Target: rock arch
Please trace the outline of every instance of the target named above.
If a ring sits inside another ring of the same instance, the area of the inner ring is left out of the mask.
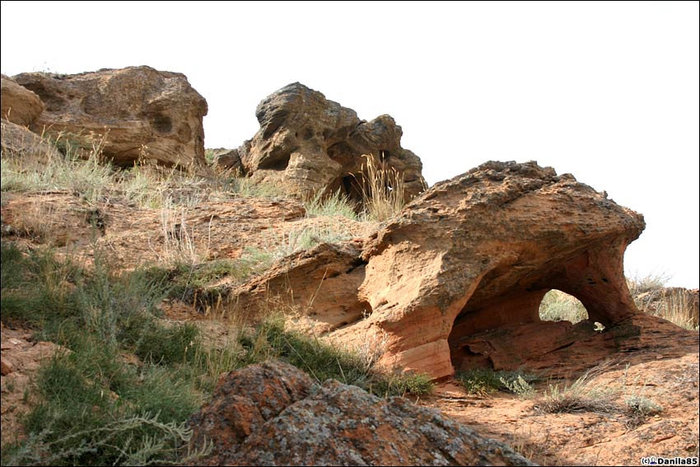
[[[333,275],[332,282],[345,284],[342,296],[335,297],[345,310],[364,308],[362,319],[345,319],[342,326],[326,329],[325,335],[354,346],[369,342],[382,342],[386,349],[380,363],[389,368],[427,373],[436,378],[452,375],[456,367],[489,365],[497,369],[515,368],[543,353],[565,347],[592,330],[590,322],[575,326],[568,322],[542,323],[537,310],[546,291],[555,288],[580,299],[592,320],[609,327],[639,313],[628,291],[623,272],[623,255],[628,244],[639,236],[645,225],[642,216],[618,204],[567,174],[558,176],[553,169],[539,167],[536,163],[488,162],[456,178],[437,184],[405,207],[399,216],[363,243],[359,258],[345,247],[343,260],[348,272]],[[296,284],[295,300],[320,289],[318,284]],[[318,321],[328,311],[311,307],[308,319]],[[291,258],[286,270],[277,272],[292,277],[299,259]],[[321,253],[309,252],[303,257],[306,269]],[[329,268],[329,262],[318,261],[314,269]],[[272,276],[262,280],[272,284]]]

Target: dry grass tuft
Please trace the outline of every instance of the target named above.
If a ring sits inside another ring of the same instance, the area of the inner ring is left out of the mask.
[[[361,156],[367,159],[362,169],[363,175],[359,183],[361,187],[365,216],[371,220],[382,222],[394,217],[405,206],[405,185],[403,175],[393,168],[388,169],[373,154]]]

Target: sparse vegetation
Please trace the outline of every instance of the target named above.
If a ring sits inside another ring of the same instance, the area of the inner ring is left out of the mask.
[[[665,288],[669,278],[665,275],[648,275],[644,277],[638,277],[627,281],[630,292],[638,308],[643,312],[666,319],[683,328],[690,330],[698,331],[699,318],[697,306],[690,303],[689,294],[684,289],[670,288]]]
[[[249,271],[245,263],[222,261],[171,271],[160,268],[151,268],[116,274],[98,251],[93,269],[87,271],[68,260],[59,260],[48,250],[22,251],[12,244],[2,241],[2,319],[5,324],[20,324],[34,329],[38,339],[54,341],[66,349],[44,364],[37,375],[35,388],[27,393],[33,407],[23,421],[29,438],[16,445],[3,448],[3,463],[106,464],[133,462],[146,463],[181,463],[205,452],[208,446],[199,446],[194,454],[187,449],[190,433],[184,423],[212,390],[220,373],[271,358],[280,358],[299,367],[320,382],[330,378],[357,385],[381,395],[424,394],[433,387],[425,375],[388,376],[375,371],[370,363],[362,356],[285,329],[281,320],[270,319],[247,331],[240,330],[239,341],[217,349],[205,345],[196,326],[189,323],[171,323],[163,320],[156,305],[175,290],[207,283],[220,277],[243,275]]]

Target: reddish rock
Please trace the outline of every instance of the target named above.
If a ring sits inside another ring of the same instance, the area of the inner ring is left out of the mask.
[[[44,109],[44,105],[39,97],[35,93],[24,87],[18,84],[13,79],[1,74],[1,104],[2,119],[23,126],[28,126],[37,119]]]
[[[436,378],[452,375],[455,368],[483,365],[510,368],[538,355],[539,349],[555,350],[594,330],[568,329],[566,324],[541,325],[538,309],[543,295],[551,289],[558,289],[580,299],[592,320],[611,327],[639,313],[627,289],[622,264],[625,247],[644,230],[643,216],[620,206],[568,174],[558,176],[552,168],[540,168],[536,163],[488,162],[458,177],[438,184],[405,207],[401,214],[370,239],[359,256],[346,255],[330,262],[323,249],[292,257],[275,273],[281,277],[298,277],[290,288],[274,277],[265,277],[267,295],[293,296],[311,321],[324,322],[326,315],[336,316],[339,310],[361,310],[328,330],[327,337],[357,348],[366,342],[383,341],[387,351],[379,362],[390,368],[425,372]],[[345,276],[349,285],[334,297],[335,306],[311,301],[327,280],[342,284]],[[481,333],[492,332],[507,340],[517,327],[518,346],[494,345],[494,335],[484,338]],[[335,272],[324,277],[326,270]]]
[[[10,374],[13,370],[14,372],[14,366],[10,362],[5,360],[4,358],[0,358],[0,373],[4,376]]]
[[[288,406],[306,396],[311,388],[312,382],[308,376],[294,367],[280,362],[266,362],[259,365],[254,365],[222,375],[212,396],[212,400],[190,419],[190,424],[194,429],[193,443],[203,443],[207,440],[214,440],[214,457],[225,456],[233,450],[253,432],[260,429],[264,423],[277,415]]]
[[[45,130],[51,134],[66,132],[79,140],[90,135],[92,140],[105,135],[104,154],[118,164],[127,166],[140,158],[155,160],[162,164],[184,166],[204,164],[204,146],[203,117],[207,112],[207,104],[204,98],[192,88],[183,74],[161,71],[145,66],[114,70],[108,69],[72,75],[62,75],[47,73],[24,73],[13,77],[18,83],[37,94],[45,104],[45,111],[30,127],[39,134]]]
[[[207,463],[222,465],[533,465],[502,443],[482,437],[472,430],[445,418],[438,411],[417,406],[402,398],[380,399],[359,388],[330,380],[319,386],[313,386],[307,375],[299,370],[279,362],[268,362],[261,366],[255,365],[229,374],[220,381],[211,403],[191,420],[196,439],[201,440],[204,436],[213,441],[214,453]]]
[[[245,170],[254,180],[281,185],[291,194],[306,197],[321,192],[343,191],[355,201],[361,198],[358,180],[362,180],[366,159],[363,155],[373,155],[383,168],[396,171],[404,177],[406,200],[411,199],[424,190],[425,183],[421,174],[422,166],[419,158],[412,152],[401,147],[402,130],[389,115],[382,115],[369,122],[359,119],[354,111],[335,102],[326,99],[324,95],[299,83],[293,83],[277,91],[262,101],[257,107],[256,116],[260,124],[260,129],[250,141],[246,141],[237,151]]]

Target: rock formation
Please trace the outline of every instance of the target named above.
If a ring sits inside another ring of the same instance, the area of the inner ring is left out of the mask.
[[[568,174],[558,176],[552,168],[540,168],[536,163],[488,162],[460,176],[436,185],[405,207],[399,216],[362,245],[350,243],[339,247],[323,246],[288,258],[268,273],[234,290],[231,299],[252,307],[271,296],[282,296],[294,302],[318,332],[351,346],[382,341],[387,348],[381,363],[393,368],[425,372],[437,378],[452,374],[455,368],[489,365],[497,369],[517,367],[541,349],[545,352],[570,345],[582,332],[592,334],[593,320],[610,327],[638,313],[627,287],[623,272],[623,254],[628,244],[639,236],[645,225],[642,216],[613,202]],[[538,309],[543,295],[551,289],[561,290],[581,300],[590,317],[589,329],[582,331],[568,323],[540,323]],[[518,346],[507,345],[510,337],[517,335]]]
[[[256,114],[261,128],[251,140],[245,142],[238,150],[244,169],[255,180],[283,185],[291,193],[302,197],[324,191],[331,192],[342,190],[354,200],[360,200],[360,181],[366,159],[361,156],[372,154],[386,170],[394,169],[404,176],[406,200],[411,199],[423,190],[425,184],[421,174],[422,166],[419,158],[412,152],[401,147],[400,142],[402,130],[389,115],[382,115],[369,122],[360,120],[354,111],[335,102],[327,100],[324,95],[299,83],[293,83],[277,91],[262,101],[257,107]]]
[[[1,99],[2,119],[23,126],[27,126],[34,122],[44,109],[44,105],[38,96],[33,92],[18,84],[13,80],[5,75],[1,75]]]
[[[100,137],[106,134],[103,154],[119,165],[129,165],[140,158],[157,160],[161,164],[184,166],[204,163],[203,126],[203,117],[207,112],[207,104],[204,98],[192,88],[183,74],[159,71],[146,66],[113,70],[106,69],[73,75],[62,75],[47,73],[23,73],[14,77],[16,82],[39,96],[45,105],[45,110],[31,125],[31,129],[39,133],[45,130],[49,133],[67,132],[79,140],[87,136]]]
[[[208,463],[212,465],[533,465],[502,443],[482,437],[470,429],[445,418],[436,410],[417,406],[400,397],[382,399],[371,395],[359,388],[330,380],[319,386],[314,386],[306,374],[287,364],[272,361],[231,372],[221,377],[211,402],[191,418],[195,444],[208,439],[213,441],[214,450]]]

